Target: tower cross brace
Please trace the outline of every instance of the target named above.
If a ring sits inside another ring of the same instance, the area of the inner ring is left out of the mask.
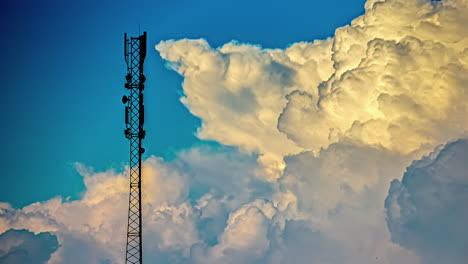
[[[123,96],[122,101],[125,105],[125,124],[126,128],[124,132],[126,138],[129,139],[130,151],[130,157],[129,172],[130,184],[127,234],[126,255],[126,264],[142,264],[142,205],[141,198],[142,194],[141,177],[142,173],[141,166],[141,157],[144,152],[144,148],[142,148],[142,139],[144,139],[146,132],[143,127],[144,123],[144,110],[143,97],[144,83],[146,79],[143,73],[143,66],[146,53],[146,45],[147,35],[145,31],[140,37],[128,37],[125,33],[124,40],[124,54],[127,67],[127,71],[125,87],[128,91],[128,95]]]

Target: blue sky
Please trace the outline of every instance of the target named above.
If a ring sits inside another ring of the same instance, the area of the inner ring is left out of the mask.
[[[126,67],[123,56],[123,33],[134,35],[147,31],[149,37],[145,73],[148,79],[145,91],[146,140],[143,167],[143,258],[148,262],[173,264],[357,263],[465,264],[468,250],[468,174],[468,104],[467,0],[372,0],[362,1],[179,1],[19,1],[5,0],[0,5],[3,95],[0,137],[4,147],[0,159],[3,170],[0,191],[0,261],[50,258],[49,263],[121,263],[125,247],[128,211],[128,142],[123,135],[124,121],[122,99]]]
[[[75,171],[74,162],[81,162],[98,170],[113,168],[120,170],[127,161],[128,144],[122,134],[123,126],[123,108],[119,100],[124,92],[123,85],[125,66],[123,58],[123,32],[138,35],[139,30],[148,32],[148,54],[145,66],[148,83],[146,91],[147,130],[149,134],[144,143],[148,155],[155,155],[170,159],[176,151],[189,147],[194,144],[204,144],[193,135],[200,123],[179,101],[182,78],[172,71],[167,70],[153,46],[162,40],[185,38],[206,38],[211,45],[216,47],[232,40],[258,44],[268,48],[283,48],[294,42],[326,38],[333,35],[335,29],[348,23],[363,12],[364,1],[308,1],[302,0],[286,1],[190,1],[186,0],[168,1],[31,1],[7,1],[1,2],[0,14],[2,37],[0,47],[4,54],[0,68],[3,97],[0,135],[4,149],[1,153],[0,162],[4,171],[0,188],[0,201],[19,207],[56,196],[77,198],[83,188],[82,177]]]

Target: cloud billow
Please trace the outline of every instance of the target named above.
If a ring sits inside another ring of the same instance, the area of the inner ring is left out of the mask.
[[[427,152],[435,145],[467,135],[468,127],[466,87],[468,83],[467,19],[468,9],[466,1],[454,0],[437,2],[421,0],[387,0],[383,1],[367,1],[364,15],[352,21],[350,25],[337,29],[334,37],[322,41],[295,43],[285,49],[262,49],[258,46],[233,42],[215,49],[204,40],[171,40],[162,42],[155,47],[171,67],[184,77],[183,87],[185,95],[182,100],[192,113],[202,119],[202,126],[197,133],[200,138],[215,140],[227,145],[238,146],[245,150],[260,153],[259,163],[264,167],[263,174],[269,179],[278,178],[285,167],[281,157],[309,150],[315,151],[344,140],[353,140],[364,144],[381,146],[389,150],[407,154],[424,148]],[[231,106],[240,106],[247,111],[241,113]]]
[[[466,160],[468,156],[468,139],[462,139],[440,147],[434,152],[409,166],[402,180],[394,180],[391,185],[388,196],[385,201],[385,206],[387,213],[387,223],[392,236],[392,240],[405,247],[416,251],[429,263],[465,263],[468,258],[468,204],[468,164]]]
[[[168,161],[152,156],[143,162],[144,257],[147,262],[179,264],[192,263],[214,264],[221,263],[282,264],[297,263],[424,264],[436,260],[446,263],[456,263],[462,255],[460,246],[468,231],[454,217],[464,221],[464,210],[447,215],[444,210],[466,204],[467,197],[459,191],[467,177],[457,174],[464,167],[460,160],[467,157],[462,141],[448,144],[445,148],[410,166],[405,175],[405,168],[438,145],[467,135],[468,125],[467,105],[468,69],[468,2],[464,0],[429,1],[425,0],[369,0],[366,4],[366,13],[347,26],[337,29],[334,37],[324,40],[295,43],[284,49],[264,49],[259,46],[233,41],[218,48],[211,47],[205,40],[170,40],[159,43],[155,48],[171,68],[183,76],[184,95],[181,100],[191,112],[203,120],[196,136],[221,143],[220,147],[193,147],[179,152],[174,160]],[[116,263],[121,261],[124,247],[128,199],[127,171],[119,172],[112,170],[97,172],[80,164],[76,165],[87,187],[80,200],[70,201],[58,197],[18,209],[0,203],[0,234],[12,228],[29,230],[35,233],[49,232],[57,237],[61,245],[48,263]],[[444,239],[422,232],[443,225],[457,226],[458,234]],[[445,248],[429,251],[447,239],[453,250]]]
[[[18,230],[10,229],[0,235],[0,263],[7,264],[15,264],[19,263],[28,264],[39,264],[46,263],[59,246],[58,242],[56,237],[48,232],[44,233],[35,234],[26,230]]]

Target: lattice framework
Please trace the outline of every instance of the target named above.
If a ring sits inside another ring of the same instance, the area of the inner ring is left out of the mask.
[[[142,140],[145,136],[146,132],[143,128],[144,122],[144,115],[143,94],[145,78],[143,74],[143,66],[146,53],[146,40],[147,38],[146,33],[138,37],[132,37],[128,38],[126,34],[124,43],[125,47],[125,59],[127,66],[127,71],[125,88],[129,89],[129,95],[123,97],[122,101],[126,105],[125,110],[125,118],[126,128],[124,133],[130,144],[130,166],[129,170],[130,186],[127,234],[126,257],[126,264],[133,264],[142,263],[142,219],[141,196],[142,192],[141,185],[141,156],[145,150],[142,147]]]

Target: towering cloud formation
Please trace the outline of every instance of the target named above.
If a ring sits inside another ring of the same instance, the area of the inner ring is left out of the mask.
[[[203,121],[198,133],[199,138],[214,140],[233,147],[198,148],[182,151],[171,163],[152,157],[145,161],[144,170],[145,257],[151,262],[215,264],[219,263],[270,264],[302,263],[382,263],[386,264],[461,263],[465,258],[463,244],[468,236],[464,223],[467,216],[456,208],[467,201],[457,185],[466,183],[462,160],[467,154],[464,141],[450,144],[443,150],[410,166],[403,181],[390,183],[394,178],[401,178],[406,167],[439,144],[467,135],[468,39],[468,2],[464,0],[389,0],[381,1],[369,0],[366,4],[366,13],[347,26],[337,29],[335,36],[326,40],[293,44],[285,49],[263,49],[258,46],[233,42],[214,49],[204,40],[163,41],[155,47],[171,67],[184,77],[182,102]],[[60,197],[18,209],[0,204],[0,231],[25,228],[34,232],[50,232],[57,236],[61,245],[49,263],[80,263],[119,262],[123,255],[128,185],[125,175],[112,171],[97,173],[78,165],[87,189],[79,201],[63,201]],[[446,237],[426,233],[445,224],[456,226],[448,231],[459,233],[447,240],[453,247],[433,251]]]
[[[184,91],[186,96],[182,100],[192,113],[203,120],[198,135],[204,139],[210,139],[262,154],[260,161],[268,178],[278,178],[284,166],[282,156],[306,150],[316,151],[331,144],[348,139],[366,144],[382,146],[390,150],[406,154],[428,146],[427,150],[440,143],[467,134],[468,124],[466,87],[468,83],[468,32],[466,28],[468,9],[466,1],[456,0],[438,2],[423,0],[389,0],[385,1],[369,1],[366,5],[366,13],[352,22],[350,26],[337,29],[335,36],[325,41],[317,41],[313,43],[297,43],[284,50],[271,50],[233,42],[216,49],[212,48],[203,40],[162,41],[156,48],[171,67],[184,76]]]

